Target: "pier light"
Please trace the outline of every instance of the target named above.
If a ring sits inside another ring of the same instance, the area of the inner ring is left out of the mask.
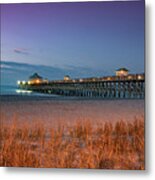
[[[18,79],[17,84],[20,85],[21,83],[20,79],[19,81]]]
[[[39,84],[41,81],[38,79],[36,79],[36,83]]]
[[[131,80],[132,78],[131,74],[130,76],[129,74],[128,79]]]
[[[107,80],[111,80],[111,77],[107,77]]]
[[[138,78],[139,80],[143,78],[142,75],[138,75]]]
[[[96,81],[97,78],[94,78],[91,80]]]
[[[28,81],[28,85],[32,84],[31,83],[31,81]]]
[[[78,80],[81,82],[83,82],[83,79]]]
[[[69,75],[65,75],[64,77],[64,81],[68,81],[71,80],[70,76]]]
[[[22,81],[22,84],[25,85],[26,83],[26,81]]]

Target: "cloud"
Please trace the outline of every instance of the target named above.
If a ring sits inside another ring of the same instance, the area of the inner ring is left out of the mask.
[[[28,55],[29,54],[28,49],[22,48],[15,48],[14,51],[15,53],[20,54]]]
[[[70,68],[67,68],[67,65],[66,65],[65,69],[64,66],[60,67],[49,66],[43,65],[39,65],[23,63],[7,61],[1,61],[1,65],[2,69],[1,74],[2,75],[1,80],[1,84],[6,85],[16,85],[16,81],[19,80],[28,80],[29,76],[36,72],[44,78],[46,78],[50,80],[63,79],[64,75],[68,75],[72,78],[91,77],[98,76],[102,76],[106,74],[105,70],[104,72],[99,70],[98,71],[87,67],[68,66]]]

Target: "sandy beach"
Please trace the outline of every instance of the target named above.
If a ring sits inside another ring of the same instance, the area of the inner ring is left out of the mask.
[[[145,169],[144,152],[144,100],[95,100],[68,98],[63,98],[36,96],[15,96],[1,96],[1,106],[0,110],[1,120],[2,147],[0,153],[1,157],[0,166],[35,167],[73,168],[125,169]]]
[[[144,148],[144,100],[93,100],[45,97],[10,96],[1,96],[1,122],[2,144],[0,154],[2,158],[0,162],[0,166],[35,167],[71,168],[120,169],[145,169]]]
[[[88,120],[95,124],[98,122],[108,121],[106,122],[115,122],[119,120],[132,121],[136,118],[144,118],[144,100],[98,100],[100,99],[92,100],[82,99],[70,98],[60,97],[62,98],[43,96],[17,96],[14,95],[10,96],[0,96],[1,102],[1,114],[5,122],[12,120],[18,116],[19,122],[24,122],[41,121],[48,125],[52,126],[55,124],[63,122],[71,124],[77,120],[81,120],[83,121]]]

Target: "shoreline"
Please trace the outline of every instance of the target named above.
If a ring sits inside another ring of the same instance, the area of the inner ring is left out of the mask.
[[[3,100],[4,102],[7,101],[30,101],[28,100],[33,101],[47,100],[58,101],[56,100],[60,101],[58,100],[73,101],[71,100],[80,101],[78,100],[83,101],[117,101],[132,100],[130,101],[137,100],[144,100],[145,102],[145,98],[131,98],[133,99],[129,98],[108,98],[92,97],[93,98],[87,97],[81,97],[69,96],[65,96],[49,95],[44,94],[34,95],[21,95],[23,94],[19,95],[9,94],[10,95],[4,94],[0,94],[0,99],[1,103]]]

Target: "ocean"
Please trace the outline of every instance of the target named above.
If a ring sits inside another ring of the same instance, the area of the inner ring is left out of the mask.
[[[27,90],[22,90],[17,87],[18,86],[6,85],[1,85],[0,88],[0,95],[3,96],[3,95],[8,96],[6,95],[11,96],[11,95],[14,96],[22,96],[20,95],[28,97],[29,96],[48,96],[50,95],[38,93]],[[56,95],[51,95],[54,96]]]
[[[17,91],[18,89],[18,87],[9,85],[1,85],[0,88],[0,95],[18,95]]]

